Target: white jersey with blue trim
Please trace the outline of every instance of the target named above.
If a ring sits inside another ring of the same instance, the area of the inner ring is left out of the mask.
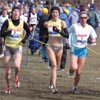
[[[71,43],[72,41],[71,45],[77,47],[81,48],[86,47],[88,38],[89,38],[90,35],[92,39],[93,39],[97,38],[97,34],[96,33],[92,27],[90,25],[86,24],[86,27],[81,27],[83,26],[79,23],[75,23],[77,24],[73,24],[68,30],[71,34],[72,39]]]

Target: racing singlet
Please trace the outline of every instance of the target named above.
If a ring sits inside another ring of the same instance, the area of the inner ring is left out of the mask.
[[[22,45],[21,39],[22,41],[23,38],[23,22],[24,21],[20,20],[20,24],[17,26],[14,25],[11,19],[8,19],[8,31],[11,30],[11,34],[5,37],[5,45],[10,47],[17,48]]]
[[[36,26],[37,22],[37,14],[36,13],[34,14],[31,13],[30,18],[29,24],[35,24]]]
[[[60,33],[58,33],[54,31],[53,30],[53,26],[56,26],[60,31],[62,27],[61,22],[61,20],[56,21],[58,22],[51,20],[49,21],[48,22],[48,28],[49,36],[61,36]]]

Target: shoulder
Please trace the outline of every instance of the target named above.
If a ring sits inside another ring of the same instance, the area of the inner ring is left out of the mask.
[[[82,25],[80,23],[76,23],[71,25],[73,27],[80,27]]]
[[[66,22],[65,21],[60,19],[60,20],[62,24]]]
[[[12,19],[10,18],[7,19],[8,22],[12,22]]]
[[[25,22],[21,19],[20,18],[20,23],[24,23]]]
[[[54,22],[52,20],[49,20],[44,23],[51,24]]]
[[[64,20],[60,20],[60,21],[62,25],[66,25],[65,21]]]
[[[86,27],[90,29],[94,29],[93,28],[91,25],[87,24],[86,23]]]

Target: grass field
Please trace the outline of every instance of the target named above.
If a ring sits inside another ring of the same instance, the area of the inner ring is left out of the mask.
[[[5,71],[3,61],[3,59],[0,60],[0,100],[100,100],[100,55],[98,54],[92,53],[94,52],[89,51],[89,54],[82,72],[81,79],[78,85],[78,91],[81,93],[77,94],[73,94],[72,95],[71,90],[73,83],[73,79],[68,77],[68,72],[70,64],[68,63],[70,62],[69,55],[69,50],[68,53],[67,62],[65,71],[64,72],[58,71],[57,85],[58,89],[58,93],[56,94],[52,94],[50,90],[48,88],[49,85],[50,71],[47,71],[46,68],[48,65],[48,63],[39,63],[40,57],[37,52],[35,55],[31,56],[29,50],[29,62],[27,68],[25,65],[25,48],[24,46],[23,58],[21,66],[21,70],[19,74],[21,85],[21,87],[17,89],[17,88],[14,87],[14,71],[13,60],[12,63],[12,74],[11,72],[12,77],[11,82],[12,88],[12,92],[10,95],[4,93],[6,86],[5,75]],[[88,47],[100,53],[100,33],[98,32],[97,46],[90,46]]]

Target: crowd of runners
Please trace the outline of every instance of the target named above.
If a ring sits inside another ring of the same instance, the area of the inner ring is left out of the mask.
[[[15,0],[12,2],[8,1],[2,2],[0,4],[0,58],[4,58],[5,70],[5,77],[7,84],[5,93],[11,93],[11,81],[10,83],[11,75],[11,58],[14,57],[15,73],[15,85],[17,88],[20,87],[20,83],[18,75],[20,68],[22,57],[22,52],[23,52],[22,47],[28,40],[29,44],[28,47],[30,50],[30,52],[33,57],[37,50],[40,50],[41,58],[43,62],[49,62],[48,69],[50,69],[51,73],[49,88],[51,89],[52,93],[56,93],[58,92],[57,87],[56,80],[57,82],[57,70],[65,71],[63,70],[65,70],[67,54],[67,51],[69,48],[70,52],[70,62],[69,77],[73,77],[74,74],[74,81],[72,89],[72,93],[76,93],[77,91],[77,86],[79,82],[82,69],[85,63],[88,52],[86,46],[89,44],[94,45],[96,44],[97,34],[97,29],[99,26],[99,11],[96,6],[95,4],[81,5],[76,5],[72,6],[71,4],[67,2],[64,4],[60,3],[62,2],[56,3],[55,3],[51,0],[39,0],[41,1],[35,0]]]

